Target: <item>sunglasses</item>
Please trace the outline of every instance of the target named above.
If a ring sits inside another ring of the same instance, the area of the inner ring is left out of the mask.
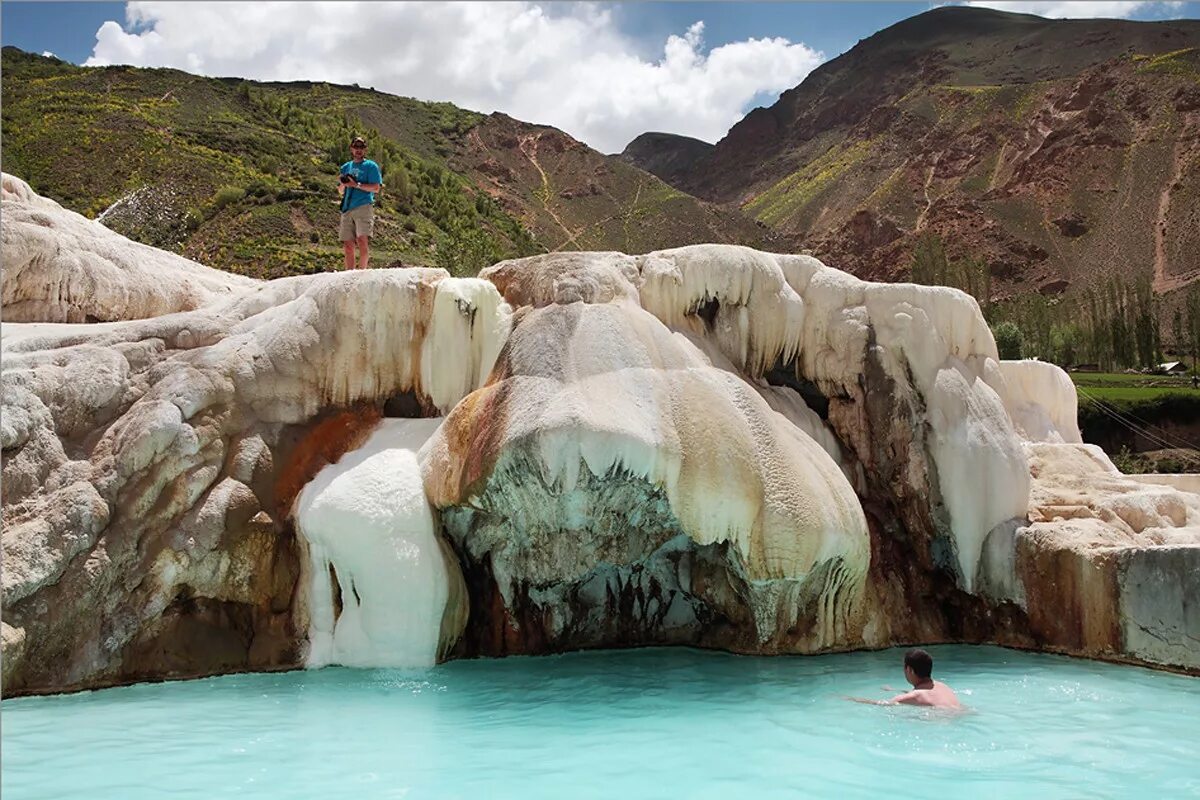
[[[366,149],[366,145],[351,145],[351,149]]]

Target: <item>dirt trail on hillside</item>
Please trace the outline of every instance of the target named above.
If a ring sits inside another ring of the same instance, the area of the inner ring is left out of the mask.
[[[936,168],[942,152],[938,152],[935,156],[933,162],[929,167],[927,176],[923,186],[923,191],[925,202],[925,206],[922,210],[915,223],[914,232],[919,232],[924,228],[925,220],[932,206],[933,201],[929,194],[929,190],[933,180]]]
[[[1188,282],[1188,276],[1181,275],[1171,276],[1167,274],[1166,238],[1167,230],[1167,221],[1171,205],[1171,190],[1181,180],[1187,156],[1181,152],[1181,148],[1177,145],[1173,152],[1173,171],[1160,193],[1158,212],[1154,229],[1154,255],[1153,290],[1160,294],[1176,289]],[[1189,275],[1194,275],[1196,271],[1194,270]]]
[[[564,224],[550,204],[550,183],[547,175],[537,160],[537,150],[541,134],[527,134],[519,138],[519,148],[521,152],[532,164],[541,176],[544,194],[540,197],[543,207],[556,223],[563,231],[567,237],[566,241],[557,246],[555,250],[559,249],[569,242],[573,241],[579,233],[573,232]]]

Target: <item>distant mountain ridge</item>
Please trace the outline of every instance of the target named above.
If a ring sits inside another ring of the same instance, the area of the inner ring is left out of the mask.
[[[754,109],[708,152],[690,161],[687,170],[665,171],[658,167],[679,158],[670,140],[631,151],[631,160],[686,192],[737,207],[775,231],[797,237],[820,258],[874,280],[903,278],[918,238],[936,233],[952,254],[980,257],[991,267],[997,293],[1063,292],[1114,272],[1150,274],[1158,291],[1167,293],[1200,277],[1200,21],[1134,22],[1111,20],[1058,20],[972,8],[942,7],[903,21],[868,38],[816,70],[769,108]]]
[[[640,135],[630,142],[618,157],[659,177],[672,185],[683,181],[694,168],[697,161],[709,155],[715,146],[694,138],[669,133],[649,132]]]
[[[704,202],[615,157],[605,156],[553,128],[524,123],[500,114],[484,115],[443,103],[427,103],[361,88],[308,82],[274,83],[200,77],[172,69],[84,68],[5,47],[3,51],[3,113],[5,170],[26,180],[37,191],[137,241],[177,252],[205,264],[263,279],[340,268],[341,246],[337,239],[336,167],[347,159],[350,136],[365,131],[369,140],[368,156],[382,165],[386,187],[379,200],[372,259],[374,266],[394,264],[443,266],[455,274],[472,274],[497,260],[559,249],[638,252],[709,241],[768,246],[774,234],[734,209]]]

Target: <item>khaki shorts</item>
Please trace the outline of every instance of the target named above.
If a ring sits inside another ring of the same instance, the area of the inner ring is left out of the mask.
[[[339,231],[340,241],[352,241],[363,236],[370,237],[373,232],[374,217],[372,204],[365,204],[354,208],[347,212],[342,213],[340,222]]]

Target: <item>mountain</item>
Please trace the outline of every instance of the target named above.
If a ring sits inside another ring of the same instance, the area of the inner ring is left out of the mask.
[[[354,133],[366,133],[369,154],[385,172],[372,249],[373,264],[437,265],[461,276],[505,258],[563,249],[643,251],[709,241],[766,246],[775,236],[735,209],[700,201],[634,166],[591,149],[556,129],[468,111],[446,103],[427,103],[357,87],[304,82],[262,83],[232,78],[204,78],[176,70],[125,67],[84,68],[7,47],[3,50],[4,169],[28,181],[34,190],[129,237],[229,271],[265,278],[340,268],[342,256],[337,234],[336,173]]]
[[[1130,22],[1111,20],[1057,20],[964,7],[941,7],[884,29],[817,69],[770,108],[754,109],[683,173],[668,173],[673,185],[696,196],[737,207],[778,232],[799,237],[818,257],[870,279],[906,279],[914,248],[930,233],[940,238],[951,258],[971,257],[986,263],[998,298],[1033,290],[1056,293],[1084,287],[1111,274],[1150,276],[1161,294],[1200,278],[1200,21]],[[654,171],[662,155],[632,161]]]
[[[621,160],[639,167],[672,184],[678,183],[691,172],[696,162],[708,155],[713,149],[713,145],[691,137],[659,132],[649,132],[640,135],[630,142],[619,156]]]
[[[691,243],[718,241],[727,243],[774,242],[779,238],[735,209],[703,202],[673,187],[648,172],[631,165],[617,157],[605,156],[555,128],[524,123],[496,112],[467,131],[450,161],[453,168],[499,201],[501,207],[518,216],[549,250],[616,250],[639,253]]]

